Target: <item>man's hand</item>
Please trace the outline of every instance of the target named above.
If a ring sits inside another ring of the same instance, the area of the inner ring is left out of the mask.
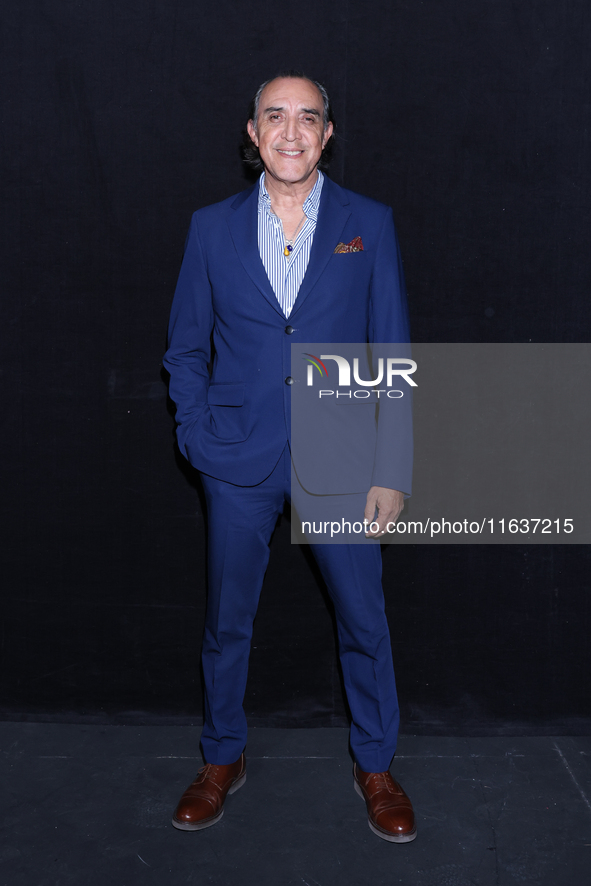
[[[366,537],[377,538],[385,534],[388,523],[395,523],[404,506],[404,496],[402,492],[385,487],[373,486],[368,491],[364,516],[368,524],[368,531],[365,533]],[[369,527],[373,522],[373,530],[378,525],[377,531],[370,531]],[[376,508],[378,512],[376,517]]]

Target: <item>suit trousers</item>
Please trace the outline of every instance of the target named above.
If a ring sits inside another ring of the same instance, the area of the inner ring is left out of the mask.
[[[206,763],[226,765],[236,761],[246,745],[247,725],[243,708],[253,623],[268,562],[270,537],[286,501],[305,508],[306,493],[299,485],[293,471],[288,443],[272,473],[257,486],[239,486],[201,474],[208,508],[208,599],[202,656],[205,694],[205,714],[201,742]],[[351,717],[350,743],[355,760],[363,771],[378,772],[388,769],[396,748],[399,714],[389,634],[381,582],[381,551],[379,542],[369,539],[367,544],[310,544],[335,608],[340,659]],[[366,495],[356,497],[362,520]]]

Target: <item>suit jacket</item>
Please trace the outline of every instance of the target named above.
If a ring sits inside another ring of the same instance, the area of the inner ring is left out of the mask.
[[[291,359],[291,345],[300,342],[409,342],[408,321],[402,268],[391,209],[383,204],[342,188],[325,176],[309,264],[290,317],[286,319],[273,292],[260,257],[257,239],[258,183],[246,191],[194,213],[170,316],[169,346],[163,361],[170,375],[170,395],[176,406],[178,447],[193,466],[206,474],[241,486],[256,485],[270,474],[291,434]],[[407,411],[405,420],[380,421],[362,480],[366,492],[370,485],[388,486],[409,493],[411,480],[410,429]],[[364,490],[350,488],[347,465],[334,460],[329,446],[320,460],[301,459],[301,482],[310,492],[335,493]],[[340,254],[333,252],[339,242],[347,243],[360,235],[364,251]]]

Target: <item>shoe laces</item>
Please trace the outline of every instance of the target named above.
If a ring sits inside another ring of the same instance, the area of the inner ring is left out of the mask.
[[[201,767],[198,771],[196,780],[201,783],[208,779],[216,784],[217,784],[215,777],[217,773],[216,771],[218,767],[214,764],[208,763]]]
[[[393,782],[389,772],[381,772],[372,774],[372,780],[377,790],[385,790],[391,793],[396,793]]]

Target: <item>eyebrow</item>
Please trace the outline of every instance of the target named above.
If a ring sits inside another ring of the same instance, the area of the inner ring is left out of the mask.
[[[301,110],[302,113],[310,114],[320,118],[320,113],[317,109],[311,108],[313,109],[303,108]],[[263,110],[263,114],[280,111],[284,111],[286,109],[283,107],[269,107]]]

